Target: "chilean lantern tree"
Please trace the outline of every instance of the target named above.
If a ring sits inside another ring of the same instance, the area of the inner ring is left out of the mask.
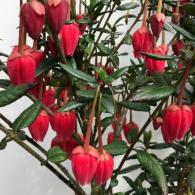
[[[23,96],[27,96],[32,101],[31,105],[12,121],[1,111],[0,116],[0,132],[6,136],[0,141],[0,149],[6,149],[8,142],[15,142],[36,159],[66,185],[65,189],[69,187],[78,195],[84,195],[90,193],[84,191],[83,186],[89,184],[91,188],[90,194],[114,195],[132,194],[141,195],[195,194],[195,93],[195,2],[191,0],[139,0],[135,1],[109,0],[29,0],[25,1],[19,0],[18,5],[20,6],[18,36],[18,41],[12,49],[11,53],[7,54],[0,52],[0,69],[9,79],[0,79],[0,107],[5,107]],[[50,148],[44,148],[42,144],[47,133],[53,130],[56,135],[51,141]],[[122,180],[128,184],[129,188],[116,192],[115,188],[118,184],[118,175],[123,176]],[[72,170],[68,170],[62,162],[71,160]],[[126,28],[127,32],[120,32],[121,26]],[[160,156],[162,149],[166,154],[165,158]],[[120,156],[120,162],[116,164],[116,156]],[[122,64],[122,59],[127,59],[128,64]],[[157,135],[162,137],[162,141],[158,143]],[[127,50],[121,53],[121,49],[124,45]],[[32,39],[32,45],[27,41],[27,37]],[[136,171],[136,177],[131,176]],[[140,120],[144,123],[141,127]]]

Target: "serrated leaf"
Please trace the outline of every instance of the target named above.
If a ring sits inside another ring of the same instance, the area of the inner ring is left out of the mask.
[[[103,95],[102,102],[103,107],[107,110],[106,111],[112,114],[114,114],[115,110],[114,108],[113,99],[111,95]]]
[[[114,140],[112,144],[108,144],[104,146],[104,149],[112,155],[115,156],[124,154],[128,149],[128,147],[126,143],[127,142],[122,141]]]
[[[127,67],[123,67],[117,70],[110,76],[105,79],[105,83],[108,83],[118,79],[120,77],[125,73],[128,71],[129,67],[125,66]]]
[[[148,112],[150,111],[150,107],[147,103],[137,102],[123,101],[118,103],[121,105],[121,106],[131,110],[139,111]]]
[[[92,78],[92,76],[85,73],[77,69],[75,69],[71,67],[64,64],[60,64],[63,69],[72,75],[82,80],[93,83],[97,83],[97,82],[93,76]]]
[[[162,191],[164,195],[166,195],[168,194],[168,190],[166,177],[164,172],[159,162],[153,156],[148,153],[144,151],[139,151],[138,150],[137,155],[138,160],[143,167],[148,171],[158,184]]]
[[[59,146],[58,146],[51,148],[47,153],[47,159],[52,162],[55,163],[59,163],[65,161],[68,157],[68,155],[63,151],[62,150]]]
[[[18,130],[28,127],[37,117],[41,109],[42,104],[38,101],[37,101],[21,113],[16,119],[13,124],[13,128],[14,130]]]
[[[124,4],[123,4],[117,7],[117,10],[124,11],[125,10],[134,9],[140,6],[138,5],[140,4],[134,3],[126,3]]]
[[[171,25],[176,31],[180,33],[185,37],[193,41],[195,41],[195,36],[184,29],[177,25],[171,23]]]
[[[164,87],[148,86],[143,88],[142,88],[136,92],[132,98],[133,101],[140,101],[144,100],[157,101],[165,98],[169,96],[174,92],[174,88],[172,87],[166,86],[168,87],[162,86]]]
[[[6,105],[10,104],[18,99],[24,95],[32,86],[33,85],[18,85],[20,86],[10,87],[5,90],[0,91],[0,107],[6,106]]]
[[[86,103],[85,102],[81,102],[74,100],[72,101],[71,101],[67,103],[57,111],[60,112],[65,112],[79,108],[85,105]]]

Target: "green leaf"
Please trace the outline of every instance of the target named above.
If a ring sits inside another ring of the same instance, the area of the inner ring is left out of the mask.
[[[137,194],[139,194],[139,190],[137,185],[133,180],[126,176],[123,176],[123,177],[125,180],[129,185],[136,193]]]
[[[131,110],[139,111],[148,112],[150,111],[150,107],[147,103],[137,102],[121,101],[123,102],[119,102],[119,106],[120,104],[121,106]]]
[[[136,170],[142,167],[138,164],[133,164],[135,165],[131,165],[119,171],[119,174],[126,174]]]
[[[5,79],[0,79],[0,86],[3,88],[8,88],[10,85],[11,84],[9,80]]]
[[[39,76],[45,72],[49,71],[51,69],[56,65],[56,60],[52,58],[48,58],[50,59],[47,59],[40,64],[36,70],[36,76]]]
[[[64,64],[60,64],[63,69],[72,75],[78,78],[91,83],[97,83],[97,82],[93,76],[92,78],[92,76],[85,73],[77,69],[75,69],[71,67]]]
[[[114,114],[115,110],[114,108],[113,99],[111,95],[103,95],[102,102],[103,106],[106,110],[108,112],[112,114]]]
[[[117,70],[110,76],[105,79],[105,83],[113,82],[113,81],[118,79],[120,77],[125,73],[128,71],[129,67],[125,66],[127,67],[123,67]]]
[[[101,52],[104,54],[109,55],[111,54],[111,50],[107,47],[104,45],[100,43],[99,44],[98,42],[97,47],[100,51]]]
[[[185,37],[193,41],[195,41],[195,36],[184,29],[177,25],[171,23],[171,25],[176,31],[180,33]]]
[[[115,68],[118,68],[119,64],[119,57],[116,55],[111,55],[110,58],[112,63]]]
[[[138,150],[137,155],[138,160],[143,167],[148,171],[158,184],[162,191],[164,195],[167,195],[168,193],[167,182],[165,174],[159,162],[153,156],[148,153],[144,151],[139,151]]]
[[[187,178],[187,180],[190,186],[193,191],[195,190],[195,168],[193,168],[190,172]]]
[[[188,15],[195,16],[195,3],[186,3],[181,7],[184,9],[186,14]]]
[[[115,156],[124,154],[128,149],[128,147],[125,141],[122,141],[114,140],[112,144],[108,144],[104,146],[104,149],[112,155]]]
[[[115,177],[113,178],[112,178],[110,183],[111,187],[114,187],[118,185],[118,181]]]
[[[155,54],[144,52],[139,52],[142,54],[146,56],[147,57],[157,60],[170,60],[178,58],[177,56],[168,56]]]
[[[104,129],[105,128],[110,125],[112,121],[112,117],[106,117],[101,121],[101,125]]]
[[[65,104],[66,105],[62,107],[57,111],[60,112],[65,112],[79,108],[85,105],[86,103],[85,102],[81,102],[74,100],[72,101],[71,101]]]
[[[148,86],[143,88],[142,88],[136,92],[132,98],[133,101],[137,101],[148,100],[152,101],[150,100],[157,101],[163,99],[169,96],[174,92],[174,88],[169,86],[165,87],[166,86],[161,87],[153,86]]]
[[[146,148],[149,146],[152,136],[152,132],[150,131],[146,132],[145,130],[144,135],[144,144]]]
[[[8,141],[7,142],[7,137],[6,137],[2,139],[0,143],[0,150],[2,150],[6,148]]]
[[[138,5],[140,4],[134,3],[126,3],[124,4],[123,4],[117,7],[117,10],[124,11],[125,10],[134,9],[140,6]]]
[[[55,147],[54,147],[49,150],[47,154],[47,159],[52,162],[55,163],[59,163],[65,161],[68,157],[68,155],[63,151],[62,150],[59,146]]]
[[[10,87],[5,90],[0,91],[0,107],[6,106],[6,105],[10,104],[18,99],[24,95],[32,86],[33,85],[18,85],[20,86]]]
[[[132,43],[132,37],[128,34],[126,35],[125,36],[123,40],[123,43],[129,45],[133,44]]]
[[[16,119],[13,124],[13,128],[14,130],[18,130],[28,127],[37,117],[41,109],[42,104],[38,101],[37,101],[21,113]]]
[[[79,97],[89,99],[94,99],[95,95],[95,90],[78,90],[80,91],[76,91],[76,95]]]

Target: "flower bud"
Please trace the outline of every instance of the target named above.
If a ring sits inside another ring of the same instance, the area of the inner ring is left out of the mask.
[[[85,31],[86,27],[87,29],[87,24],[79,24],[80,34],[83,35]],[[77,20],[80,20],[84,18],[85,17],[81,14],[78,14],[76,17]]]
[[[76,116],[74,111],[69,111],[71,112],[55,112],[53,117],[52,115],[52,120],[50,120],[52,128],[56,131],[58,137],[65,137],[66,139],[71,138],[74,131],[76,127]]]
[[[44,4],[42,4],[36,0],[32,0],[28,3],[26,3],[22,5],[21,10],[21,16],[24,27],[27,32],[32,39],[37,40],[38,40],[44,24],[45,18],[45,9],[43,5]]]
[[[139,128],[137,124],[133,122],[132,122],[125,124],[123,128],[124,134],[126,139],[129,144],[130,142],[130,144],[134,142],[137,135],[139,131]]]
[[[47,0],[45,7],[46,7],[46,11],[48,19],[48,21],[50,25],[52,30],[57,34],[58,34],[63,26],[65,21],[69,19],[70,15],[70,8],[69,4],[67,0]]]
[[[78,146],[72,151],[71,160],[72,166],[72,170],[76,179],[77,182],[82,185],[89,184],[92,180],[96,171],[97,168],[99,155],[96,149],[91,146],[86,147],[88,148],[81,147],[83,146]]]
[[[175,40],[172,45],[172,49],[175,55],[179,56],[181,51],[184,47],[184,42],[181,40]]]
[[[29,130],[33,139],[37,141],[43,141],[48,130],[49,124],[49,117],[47,113],[48,112],[46,112],[42,110],[39,114],[38,116],[33,123],[29,126]]]
[[[132,39],[132,43],[134,51],[134,56],[137,58],[141,57],[143,55],[139,53],[142,52],[147,52],[152,49],[153,45],[153,37],[151,33],[147,28],[148,27],[142,27],[140,28],[136,31],[134,33]]]
[[[119,141],[122,141],[122,135],[121,134],[117,137],[119,138],[116,138],[114,132],[110,132],[108,135],[107,139],[107,143],[110,144],[112,144],[115,139]]]
[[[13,85],[18,85],[22,84],[33,83],[35,78],[36,63],[32,56],[29,52],[25,51],[24,50],[24,54],[22,55],[17,52],[12,52],[8,59],[7,63],[8,73],[10,80]]]
[[[60,32],[60,36],[63,50],[65,55],[68,56],[73,56],[74,53],[77,46],[79,40],[80,32],[78,25],[75,23],[71,23],[73,24],[65,24],[62,28]]]
[[[111,178],[113,172],[114,162],[113,158],[110,154],[105,151],[104,150],[102,154],[99,154],[98,163],[96,171],[94,177],[94,179],[98,185],[100,185],[105,184],[108,180],[109,179]]]
[[[162,30],[164,26],[165,22],[165,15],[162,13],[157,13],[153,14],[150,18],[151,26],[152,31],[154,36],[159,37],[160,33]]]
[[[154,117],[152,121],[153,122],[153,126],[154,130],[156,130],[162,125],[163,119],[160,117]]]

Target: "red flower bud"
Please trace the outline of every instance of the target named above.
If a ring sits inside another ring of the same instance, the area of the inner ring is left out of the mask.
[[[56,91],[54,89],[50,88],[48,89],[44,92],[44,93],[42,101],[42,103],[49,107],[53,105],[55,102],[55,95]]]
[[[41,111],[38,116],[33,123],[29,126],[29,130],[33,139],[35,139],[37,141],[43,141],[46,134],[48,130],[49,124],[49,117],[47,113],[48,112],[42,111]]]
[[[194,103],[191,107],[192,112],[193,116],[193,118],[192,123],[190,128],[191,128],[192,137],[193,136],[195,136],[195,105]]]
[[[177,24],[179,23],[181,17],[180,13],[174,12],[172,16],[172,21],[171,19],[172,23]]]
[[[59,146],[64,152],[65,150],[65,139],[57,136],[53,138],[51,142],[51,148],[57,146]]]
[[[172,45],[172,49],[175,55],[179,56],[181,51],[184,47],[184,42],[181,40],[175,40]]]
[[[104,69],[109,76],[111,76],[114,72],[114,68],[112,67],[107,66],[109,67],[104,67]]]
[[[132,43],[134,51],[134,56],[137,58],[141,57],[143,55],[139,53],[142,52],[147,52],[152,49],[153,45],[153,37],[151,33],[147,28],[148,27],[142,27],[140,28],[136,31],[134,33],[132,39]]]
[[[69,4],[67,0],[48,0],[46,4],[46,11],[48,19],[48,21],[53,31],[57,34],[58,34],[63,26],[65,21],[69,19],[70,15],[70,8]]]
[[[139,130],[139,128],[137,124],[133,122],[132,122],[125,124],[123,128],[125,137],[128,143],[130,143],[130,144],[134,142],[135,137],[134,136],[136,136],[138,134]],[[136,131],[134,132],[132,131]],[[133,135],[131,134],[133,133]]]
[[[165,68],[165,60],[159,60],[153,59],[149,57],[146,57],[145,59],[145,63],[148,70],[149,74],[151,74],[155,72],[163,73]],[[166,55],[167,51],[167,47],[166,46],[162,46],[161,44],[161,46],[153,48],[149,53],[154,54],[162,55]]]
[[[169,106],[168,106],[164,112],[163,115],[163,122],[161,128],[164,140],[167,143],[171,143],[176,139],[182,139],[185,134],[190,127],[190,126],[192,122],[192,112],[191,110],[187,105],[179,106],[173,104]]]
[[[85,30],[86,30],[87,26],[87,24],[79,24],[80,34],[83,35]],[[80,20],[84,18],[85,17],[81,14],[78,14],[76,17],[77,20]]]
[[[76,117],[75,112],[71,111],[69,112],[55,112],[53,117],[52,115],[52,120],[50,120],[52,128],[56,131],[58,137],[62,137],[67,139],[72,137],[72,135],[76,127]]]
[[[92,180],[96,171],[96,167],[97,169],[99,155],[96,149],[91,146],[88,146],[86,149],[81,146],[77,146],[72,152],[71,161],[72,165],[72,169],[75,177],[78,183],[82,185],[89,184]]]
[[[31,0],[29,3],[25,3],[21,8],[21,16],[23,23],[24,27],[28,33],[31,38],[35,40],[38,40],[39,37],[43,27],[45,18],[45,9],[43,5],[39,2],[35,0]]]
[[[25,51],[23,55],[22,55],[17,52],[12,52],[12,53],[9,57],[7,62],[8,74],[10,78],[10,80],[13,85],[17,85],[22,84],[31,83],[34,81],[35,77],[36,64],[35,61],[29,52]]]
[[[161,117],[157,117],[153,118],[153,122],[152,120],[153,124],[153,128],[156,130],[162,125],[163,119]]]
[[[150,18],[151,26],[152,31],[154,36],[159,37],[159,35],[163,28],[165,23],[165,15],[162,13],[157,13],[153,14]]]
[[[120,134],[118,138],[115,138],[114,132],[110,132],[108,135],[107,139],[107,143],[110,144],[112,144],[115,139],[119,141],[122,141],[122,135]]]
[[[71,23],[73,24],[67,24],[63,26],[60,32],[60,36],[63,50],[65,55],[68,56],[73,56],[74,53],[77,46],[78,40],[79,42],[80,31],[78,25],[75,23]]]
[[[101,185],[106,183],[111,177],[113,172],[114,162],[113,158],[110,154],[105,151],[101,154],[99,154],[98,163],[96,171],[94,176],[94,180],[95,180],[97,184]]]
[[[44,53],[40,50],[32,50],[31,53],[36,63],[36,68],[40,67],[39,66],[43,61],[45,57]]]

